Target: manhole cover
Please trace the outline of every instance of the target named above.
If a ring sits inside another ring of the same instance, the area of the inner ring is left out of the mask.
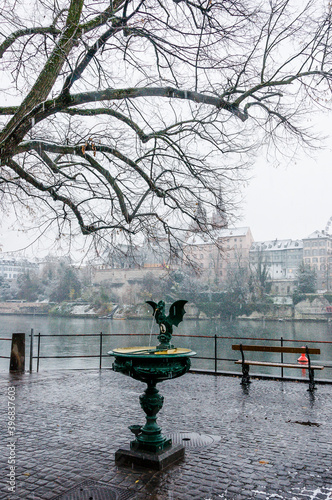
[[[167,436],[172,439],[172,443],[178,445],[176,444],[181,444],[186,447],[191,447],[200,448],[209,446],[221,440],[220,436],[204,434],[197,433],[191,432],[180,432],[178,433],[174,433]]]
[[[58,496],[53,498],[52,500],[126,500],[135,497],[135,491],[130,491],[122,489],[121,488],[91,480],[82,483],[72,488],[66,492]]]

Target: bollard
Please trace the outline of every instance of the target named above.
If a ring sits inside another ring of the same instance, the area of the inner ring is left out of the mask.
[[[25,333],[13,333],[12,336],[11,354],[10,359],[10,365],[9,372],[25,372]]]
[[[308,365],[308,359],[305,353],[303,352],[299,358],[297,360],[299,364],[304,365]],[[301,371],[302,373],[302,377],[305,377],[306,375],[306,370],[304,367]],[[305,348],[305,346],[302,346],[302,348]]]
[[[308,359],[305,353],[303,352],[300,357],[299,357],[297,361],[302,364],[308,364]],[[303,348],[305,347],[303,346],[302,346]]]

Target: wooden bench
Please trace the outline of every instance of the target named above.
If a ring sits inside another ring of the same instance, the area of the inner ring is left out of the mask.
[[[235,361],[235,364],[242,364],[242,377],[241,384],[246,385],[250,383],[249,368],[250,365],[255,366],[268,366],[286,368],[303,369],[307,369],[309,374],[309,391],[313,391],[315,389],[314,370],[322,370],[324,366],[311,364],[310,354],[320,355],[320,349],[304,347],[284,347],[260,345],[250,345],[236,344],[231,346],[233,350],[240,350],[243,359]],[[297,354],[302,353],[306,355],[308,362],[302,363],[284,363],[283,360],[280,362],[274,362],[256,361],[245,359],[244,351],[278,353],[292,353]]]

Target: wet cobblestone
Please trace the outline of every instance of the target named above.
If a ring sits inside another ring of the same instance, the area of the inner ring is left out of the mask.
[[[134,492],[134,498],[138,500],[237,500],[247,499],[332,500],[332,385],[320,385],[313,396],[302,383],[255,380],[247,393],[243,391],[238,378],[188,374],[182,378],[159,384],[159,390],[166,399],[158,420],[165,434],[180,431],[220,436],[221,440],[203,448],[187,448],[184,461],[161,472],[133,469],[115,466],[114,453],[120,447],[129,443],[132,437],[127,425],[144,422],[144,416],[137,397],[145,390],[145,385],[116,373],[105,371],[64,371],[18,376],[0,375],[1,404],[0,413],[0,428],[3,450],[0,455],[0,499],[13,500],[50,500],[89,479]],[[7,386],[16,386],[16,424],[15,439],[16,461],[16,493],[9,492],[7,480],[8,468],[7,399]]]

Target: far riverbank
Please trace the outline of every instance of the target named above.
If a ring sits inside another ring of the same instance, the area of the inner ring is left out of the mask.
[[[108,304],[106,314],[105,311],[105,304],[101,307],[85,302],[65,302],[60,304],[44,302],[34,302],[15,301],[11,302],[0,302],[0,315],[17,315],[40,316],[105,319],[150,319],[152,314],[148,305],[144,303],[133,305],[128,305]],[[332,317],[331,306],[327,299],[319,296],[309,297],[295,305],[287,303],[274,303],[265,308],[263,312],[253,311],[250,316],[241,316],[232,319],[256,321],[313,321],[332,322]],[[193,304],[186,304],[186,319],[197,320],[207,320],[212,319],[208,317]]]

